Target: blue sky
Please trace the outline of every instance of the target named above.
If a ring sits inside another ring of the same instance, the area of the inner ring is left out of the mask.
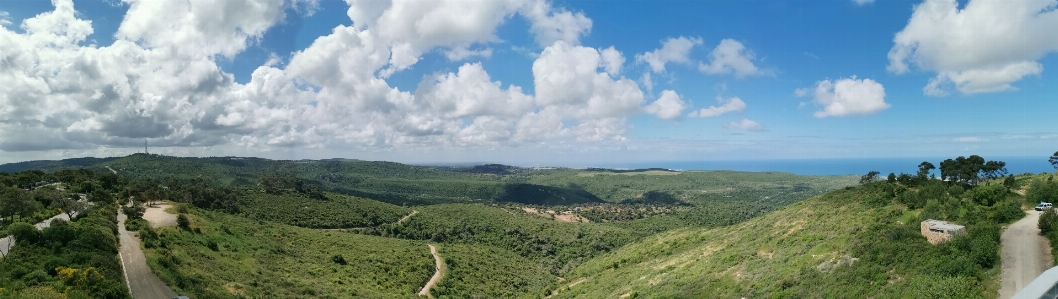
[[[15,62],[0,75],[10,86],[0,89],[0,131],[0,162],[119,155],[140,151],[144,138],[160,153],[194,156],[258,156],[287,159],[341,157],[418,163],[484,161],[527,165],[643,161],[956,156],[1046,156],[1058,149],[1058,40],[1052,31],[1058,27],[1058,0],[809,1],[434,1],[288,1],[276,0],[202,1],[15,1],[1,7],[0,55]]]

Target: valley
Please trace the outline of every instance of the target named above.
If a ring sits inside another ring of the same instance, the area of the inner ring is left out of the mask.
[[[136,232],[150,272],[175,293],[196,298],[235,298],[273,296],[288,298],[449,298],[704,297],[849,297],[900,298],[910,294],[939,298],[993,298],[1000,292],[1000,233],[1004,226],[1024,217],[1020,208],[1035,196],[1045,176],[1024,174],[965,188],[922,177],[888,180],[851,176],[802,176],[785,173],[754,173],[727,171],[699,171],[572,169],[531,169],[491,165],[479,167],[428,167],[364,161],[282,161],[234,158],[183,158],[141,154],[120,158],[85,162],[71,166],[71,161],[33,162],[31,171],[8,164],[5,182],[54,181],[89,194],[99,207],[117,203],[117,197],[161,206],[153,209],[121,208],[129,217],[121,231]],[[920,220],[941,218],[968,226],[968,235],[933,246],[918,234]],[[18,295],[29,290],[49,290],[65,282],[45,276],[31,286],[24,272],[0,272],[0,286]],[[16,246],[0,264],[26,258],[30,247]],[[103,277],[124,282],[121,274]]]

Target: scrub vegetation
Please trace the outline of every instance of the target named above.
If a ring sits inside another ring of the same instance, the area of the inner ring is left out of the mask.
[[[176,292],[198,298],[282,297],[287,298],[412,298],[436,272],[428,244],[437,247],[444,263],[442,279],[429,293],[438,298],[685,297],[994,297],[998,287],[1000,226],[1023,217],[1022,206],[1052,200],[1058,185],[1049,175],[1007,175],[1004,163],[975,156],[944,160],[939,168],[924,161],[918,173],[883,176],[873,171],[864,176],[807,176],[764,172],[577,169],[533,169],[499,165],[437,167],[351,160],[289,161],[229,157],[183,158],[139,154],[120,158],[42,161],[3,165],[0,169],[19,172],[1,174],[0,230],[34,242],[18,242],[6,258],[0,258],[0,298],[55,292],[57,297],[127,298],[116,256],[116,204],[172,202],[178,225],[154,229],[137,216],[142,208],[122,208],[130,218],[125,228],[139,233],[151,269]],[[919,222],[925,219],[945,220],[966,226],[968,232],[940,245],[930,245],[919,233]],[[83,195],[96,204],[76,220],[36,233],[29,224],[76,207],[61,199]],[[110,246],[83,247],[78,238],[96,226],[107,231]],[[1046,213],[1040,224],[1046,236],[1058,240],[1058,216]],[[90,286],[69,277],[89,270],[103,277]],[[48,239],[59,230],[74,231],[71,238]],[[927,174],[939,169],[939,179]]]

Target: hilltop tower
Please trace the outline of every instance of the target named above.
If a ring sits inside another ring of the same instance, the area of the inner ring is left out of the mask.
[[[149,153],[147,147],[147,138],[145,138],[144,145],[144,149],[145,149],[144,153],[149,155]]]

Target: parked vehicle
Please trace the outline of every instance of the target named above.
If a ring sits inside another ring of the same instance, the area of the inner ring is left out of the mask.
[[[1051,203],[1042,202],[1034,208],[1037,211],[1044,211],[1044,210],[1053,208]]]

